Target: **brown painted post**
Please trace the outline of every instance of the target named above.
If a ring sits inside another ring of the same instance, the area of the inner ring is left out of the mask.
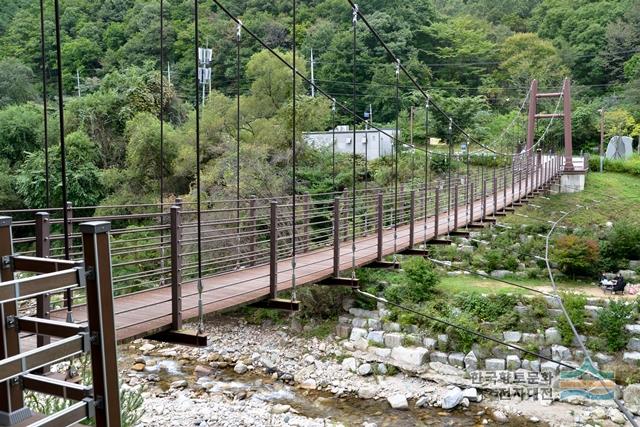
[[[493,213],[497,212],[498,189],[497,186],[497,178],[494,173],[493,180],[493,207],[492,211]]]
[[[310,213],[310,196],[308,192],[303,195],[303,218],[304,216],[303,223],[303,252],[308,252],[310,245],[310,217],[309,219]]]
[[[275,300],[277,292],[277,260],[278,256],[277,251],[278,247],[277,234],[277,210],[278,204],[275,200],[270,202],[270,298]]]
[[[472,182],[469,189],[470,193],[470,200],[471,200],[469,213],[470,217],[468,218],[468,222],[469,224],[474,222],[474,206],[475,202],[474,187],[474,183]]]
[[[571,81],[566,77],[563,84],[563,104],[564,126],[565,159],[564,171],[574,171],[574,166],[572,160],[573,156],[572,143],[572,122],[571,99]]]
[[[383,207],[383,194],[380,190],[377,195],[377,260],[382,262],[383,252],[383,230],[384,226]]]
[[[535,128],[537,108],[537,100],[538,82],[535,78],[531,84],[530,90],[529,105],[527,128],[527,142],[526,146],[527,152],[531,149],[535,135]]]
[[[182,327],[182,257],[181,252],[182,230],[182,225],[181,210],[180,206],[175,205],[170,208],[170,221],[171,233],[170,238],[171,252],[171,276],[172,330],[180,330]]]
[[[342,222],[341,232],[343,236],[343,240],[345,241],[349,239],[349,193],[347,189],[344,189],[342,199],[343,197],[344,202],[342,205],[343,209],[343,213],[341,214]]]
[[[439,221],[440,199],[440,188],[436,186],[435,191],[435,198],[434,205],[435,209],[434,218],[434,237],[436,240],[439,234],[438,232],[439,226]]]
[[[68,228],[64,229],[71,235],[73,234],[73,220],[72,222],[73,214],[73,207],[72,202],[67,202],[66,206],[67,216],[67,220]],[[68,309],[67,318],[68,323],[74,320],[70,316],[73,305],[73,290],[69,288],[66,292],[66,306]],[[70,235],[68,238],[70,246],[72,246],[73,240]],[[71,253],[72,249],[70,247],[69,252]]]
[[[95,407],[95,418],[97,427],[120,426],[120,411],[116,337],[114,315],[114,306],[112,290],[112,279],[109,236],[110,222],[97,221],[80,224],[83,242],[85,268],[88,273],[86,283],[86,288],[88,312],[88,322],[90,338],[94,399],[101,403]]]
[[[457,183],[454,188],[454,225],[453,229],[456,230],[458,229],[458,201],[459,187]]]
[[[257,229],[256,208],[257,200],[255,195],[252,195],[249,200],[249,211],[248,213],[249,217],[248,228],[250,233],[249,236],[248,249],[250,254],[251,264],[255,264],[256,259],[257,239],[256,232],[257,234]]]
[[[482,183],[482,219],[486,218],[487,214],[487,179],[484,179]]]
[[[31,411],[24,406],[23,394],[20,381],[9,380],[0,384],[0,425],[11,425],[16,424],[31,416]],[[17,327],[8,325],[8,317],[17,315],[17,301],[14,300],[0,305],[0,351],[0,360],[18,354],[20,349]],[[0,281],[9,281],[14,279],[14,272],[11,261],[13,253],[11,222],[11,217],[1,216],[0,221]]]
[[[35,215],[35,236],[36,240],[35,245],[35,257],[48,258],[50,255],[50,228],[49,213],[45,212],[37,212]],[[47,293],[36,297],[36,314],[38,318],[49,319],[50,317],[50,295]],[[40,347],[50,343],[50,337],[45,335],[37,335],[37,346]],[[48,371],[48,367],[44,370]]]
[[[333,222],[333,277],[339,277],[340,271],[340,222],[340,200],[339,196],[334,198],[333,215],[334,215]]]
[[[414,244],[415,226],[415,190],[412,189],[410,193],[410,224],[409,222],[410,233],[409,240],[410,238],[409,248],[413,248]]]

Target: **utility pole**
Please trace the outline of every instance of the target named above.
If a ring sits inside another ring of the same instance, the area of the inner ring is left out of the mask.
[[[79,70],[78,68],[76,71],[77,87],[78,97],[81,97],[80,81]]]
[[[605,112],[604,108],[602,108],[598,110],[600,113],[600,147],[599,151],[600,157],[600,170],[601,174],[603,172],[604,158],[604,153],[603,149],[604,145],[604,126]]]
[[[315,97],[315,87],[314,68],[315,62],[314,60],[313,49],[311,49],[310,56],[311,74],[310,79],[311,77],[311,95],[314,99]]]

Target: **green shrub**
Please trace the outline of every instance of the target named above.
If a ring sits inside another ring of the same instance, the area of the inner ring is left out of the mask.
[[[585,312],[584,307],[586,304],[586,297],[580,294],[572,293],[564,293],[562,296],[562,301],[568,315],[576,329],[579,333],[583,332],[585,325]],[[569,323],[564,315],[561,315],[558,319],[557,326],[561,334],[563,344],[568,346],[572,343],[574,336],[573,332]]]
[[[432,297],[436,287],[439,282],[439,277],[433,266],[433,264],[420,257],[413,257],[403,263],[403,267],[406,280],[406,284],[395,284],[388,287],[384,290],[384,297],[390,301],[397,303],[419,303],[427,301]]]
[[[494,322],[506,315],[514,312],[514,307],[517,303],[517,299],[514,295],[504,294],[499,294],[487,296],[471,292],[473,293],[461,293],[455,296],[454,305],[458,307],[465,313],[473,315],[480,321]]]
[[[590,276],[597,272],[600,256],[599,247],[597,241],[573,234],[559,236],[556,240],[552,252],[552,258],[562,272],[574,278],[577,276]]]
[[[638,176],[640,176],[640,155],[634,154],[631,158],[623,160],[606,159],[604,160],[603,169],[606,172],[612,172],[623,173]],[[598,171],[600,170],[600,160],[599,156],[592,156],[589,161],[589,166],[591,170]]]
[[[611,301],[608,305],[602,309],[599,313],[596,325],[599,336],[604,338],[606,347],[610,352],[618,351],[624,348],[627,343],[628,337],[625,327],[631,316],[634,308],[632,304],[627,304],[623,301]]]
[[[614,224],[613,228],[609,232],[601,243],[601,252],[605,269],[612,270],[622,268],[626,266],[626,261],[630,259],[640,259],[640,226],[627,221],[621,221]]]

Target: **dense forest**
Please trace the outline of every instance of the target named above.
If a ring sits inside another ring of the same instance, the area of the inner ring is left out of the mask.
[[[565,75],[573,79],[574,148],[591,152],[599,142],[599,108],[606,110],[606,134],[640,135],[640,3],[633,0],[372,0],[359,5],[361,12],[416,80],[461,127],[482,142],[511,151],[524,138],[524,113],[518,113],[533,78],[539,79],[542,90],[558,91]],[[61,0],[62,71],[56,63],[53,0],[45,0],[45,70],[47,85],[51,205],[61,204],[60,161],[56,83],[60,77],[64,85],[64,111],[70,200],[76,205],[135,203],[159,200],[159,177],[164,177],[167,196],[193,193],[195,168],[195,77],[193,0],[164,0],[164,52],[160,48],[160,0]],[[236,89],[240,89],[241,195],[267,196],[291,191],[291,71],[244,31],[240,41],[240,56],[236,55],[236,26],[212,0],[201,0],[199,46],[213,48],[211,91],[207,86],[201,121],[203,189],[210,198],[235,195]],[[0,208],[45,207],[45,166],[39,0],[13,0],[0,2]],[[315,83],[339,102],[352,108],[353,48],[352,10],[347,0],[310,0],[298,3],[297,60],[299,72],[309,75],[313,50]],[[356,28],[357,113],[371,107],[376,125],[393,125],[396,117],[395,63],[361,21]],[[297,83],[297,130],[300,191],[328,192],[332,185],[330,153],[305,147],[300,132],[329,129],[335,124],[351,124],[353,119],[340,108],[332,118],[331,102],[322,96],[310,97],[310,87],[301,78]],[[222,2],[251,31],[290,62],[292,58],[292,1],[237,0]],[[418,146],[425,142],[424,98],[405,76],[400,76],[401,135],[408,135],[408,111],[415,106],[416,121],[412,133]],[[382,185],[389,179],[387,158],[370,163],[370,178]],[[339,186],[350,183],[350,157],[338,156]],[[434,113],[429,136],[445,136],[446,122]],[[559,144],[561,127],[557,122],[550,130],[545,148]],[[160,111],[165,118],[162,162],[160,156]],[[410,163],[405,161],[400,173],[409,174]],[[507,134],[501,133],[509,123],[516,123]],[[553,112],[553,101],[543,108]],[[160,97],[161,77],[165,95]]]

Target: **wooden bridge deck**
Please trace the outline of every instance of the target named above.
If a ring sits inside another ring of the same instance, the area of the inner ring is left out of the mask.
[[[118,341],[123,342],[171,329],[171,290],[168,286],[122,296],[115,298],[115,320]],[[203,279],[203,304],[205,314],[227,310],[263,299],[269,295],[269,265],[259,265]],[[333,246],[326,247],[297,255],[296,286],[313,284],[333,275]],[[410,226],[406,224],[398,228],[397,242],[394,246],[394,228],[385,228],[383,234],[383,255],[392,255],[396,249],[399,253],[410,246]],[[377,255],[377,234],[373,232],[368,236],[357,238],[355,262],[356,267],[362,267],[374,261]],[[195,282],[182,284],[182,294],[183,318],[186,320],[198,317],[198,296]],[[507,191],[506,204],[503,194],[499,194],[497,206],[493,207],[493,194],[487,197],[487,215],[491,216],[496,210],[500,210],[525,196],[523,188],[521,194],[516,190],[512,201],[511,187]],[[278,261],[278,290],[286,290],[291,288],[291,258],[285,258]],[[458,228],[482,219],[482,199],[474,201],[474,220],[469,222],[467,205],[458,208]],[[340,252],[340,271],[349,271],[352,266],[352,244],[350,239],[341,243]],[[453,230],[453,212],[448,216],[446,212],[439,215],[438,235],[446,235],[449,230]],[[424,239],[424,218],[415,222],[414,231],[415,244],[420,244]],[[74,321],[79,322],[86,322],[86,306],[78,306],[73,309]],[[435,217],[427,217],[427,239],[434,239]],[[64,320],[66,312],[62,310],[52,312],[52,318]]]

